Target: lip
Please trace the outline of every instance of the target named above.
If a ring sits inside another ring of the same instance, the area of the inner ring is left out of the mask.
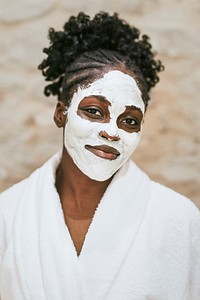
[[[98,146],[85,145],[85,148],[97,156],[101,158],[102,158],[110,160],[115,160],[120,154],[118,150],[112,147],[105,145],[96,145]]]

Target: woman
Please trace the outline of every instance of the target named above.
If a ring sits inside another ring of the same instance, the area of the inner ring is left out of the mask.
[[[97,14],[92,20],[81,12],[77,17],[71,17],[65,25],[63,31],[57,32],[53,29],[49,30],[50,47],[43,50],[48,56],[39,66],[47,80],[53,82],[45,88],[45,95],[58,95],[54,119],[57,126],[63,129],[63,149],[29,177],[2,193],[0,200],[1,229],[0,252],[1,256],[0,291],[1,300],[31,299],[48,300],[84,299],[133,300],[151,299],[158,300],[200,300],[200,216],[198,210],[189,200],[173,191],[150,180],[129,158],[141,139],[142,125],[149,99],[149,91],[158,81],[157,73],[163,69],[161,62],[155,60],[148,37],[140,35],[138,30],[119,19],[117,15],[110,16],[105,13]]]

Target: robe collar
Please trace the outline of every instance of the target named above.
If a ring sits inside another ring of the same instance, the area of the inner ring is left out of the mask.
[[[20,299],[38,299],[43,300],[66,299],[82,300],[91,299],[104,299],[109,292],[116,277],[134,243],[142,223],[148,202],[150,185],[150,180],[132,161],[128,161],[116,174],[104,194],[97,209],[85,239],[80,256],[77,256],[73,243],[66,225],[59,197],[55,187],[55,171],[60,160],[60,154],[57,154],[39,169],[31,175],[27,182],[26,187],[23,191],[22,198],[16,215],[12,240],[7,255],[8,263],[14,262],[13,274],[16,278],[15,282],[22,294]]]

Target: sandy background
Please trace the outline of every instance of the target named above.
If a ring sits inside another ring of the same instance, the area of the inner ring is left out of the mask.
[[[47,32],[49,27],[60,29],[69,16],[82,10],[92,15],[96,12],[103,10],[110,12],[118,12],[120,16],[150,36],[154,47],[157,51],[166,68],[160,76],[160,82],[152,93],[152,99],[146,116],[141,144],[133,157],[137,164],[154,179],[168,186],[189,197],[200,208],[200,101],[199,97],[200,79],[200,0],[115,0],[110,1],[104,0],[39,0],[0,0],[0,121],[0,192],[31,173],[35,168],[39,166],[61,147],[62,141],[62,132],[53,124],[53,113],[56,102],[54,98],[44,98],[43,93],[44,81],[37,66],[45,56],[42,52],[42,48],[48,45]]]

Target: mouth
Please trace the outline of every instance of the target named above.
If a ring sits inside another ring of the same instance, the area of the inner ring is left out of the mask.
[[[108,145],[93,146],[89,145],[85,145],[85,148],[97,156],[101,158],[102,158],[110,160],[115,160],[120,154],[118,150],[112,147],[106,146]]]

